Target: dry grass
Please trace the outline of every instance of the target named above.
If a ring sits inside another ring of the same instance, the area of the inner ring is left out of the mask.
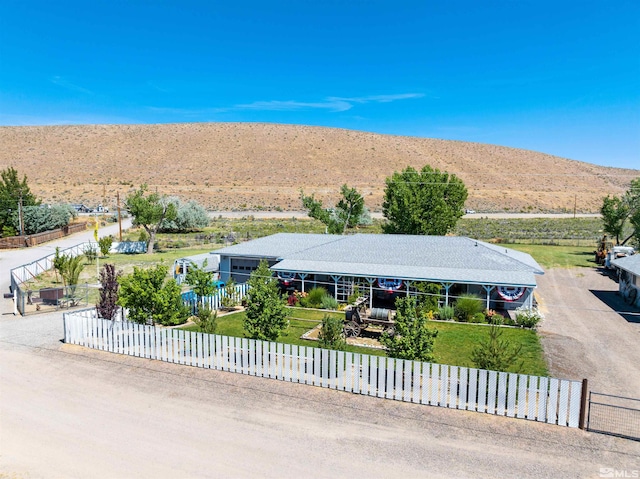
[[[107,205],[113,205],[117,191],[123,196],[143,182],[167,194],[195,199],[211,210],[240,209],[269,209],[300,210],[299,188],[331,202],[340,184],[347,183],[362,191],[371,210],[380,209],[385,178],[409,165],[419,168],[426,164],[459,175],[470,190],[467,207],[480,211],[573,211],[575,193],[579,212],[597,211],[603,196],[623,192],[632,178],[640,175],[640,171],[604,167],[530,151],[477,143],[385,135],[330,128],[254,123],[198,123],[194,124],[53,126],[31,127],[0,127],[0,169],[12,166],[27,175],[32,191],[47,202],[81,202],[94,205],[106,199]]]

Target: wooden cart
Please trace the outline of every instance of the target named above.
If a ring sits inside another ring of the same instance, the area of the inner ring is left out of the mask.
[[[345,321],[343,331],[346,337],[358,337],[364,329],[371,325],[376,325],[381,327],[383,332],[393,334],[395,330],[395,311],[383,308],[366,308],[369,301],[369,297],[359,297],[354,304],[348,306],[345,311]]]

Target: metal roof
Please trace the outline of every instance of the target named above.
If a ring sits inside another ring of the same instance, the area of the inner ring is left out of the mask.
[[[320,245],[332,242],[345,237],[338,235],[310,234],[283,233],[279,233],[273,235],[260,238],[216,250],[216,254],[239,257],[254,257],[275,258],[280,259],[288,257],[292,254]]]
[[[543,270],[530,255],[465,237],[360,234],[352,235],[312,235],[288,233],[282,233],[218,250],[217,254],[244,257],[268,257],[282,260],[271,268],[275,271],[285,271],[372,277],[389,277],[402,279],[518,286],[536,286],[534,274],[543,274]]]
[[[618,258],[611,261],[611,264],[632,274],[640,276],[640,254],[634,254],[634,255]]]

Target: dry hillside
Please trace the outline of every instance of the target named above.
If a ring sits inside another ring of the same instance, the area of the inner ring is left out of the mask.
[[[301,188],[330,202],[342,183],[359,188],[371,210],[380,210],[385,178],[409,165],[419,168],[426,164],[455,174],[462,178],[470,192],[466,207],[481,211],[572,211],[576,194],[578,212],[595,212],[605,194],[620,194],[640,171],[603,167],[531,151],[477,143],[375,134],[341,129],[273,124],[229,123],[200,124],[51,126],[33,127],[0,127],[0,170],[12,166],[27,175],[32,191],[47,202],[68,202],[95,205],[104,200],[111,207],[118,191],[123,199],[133,188],[146,183],[164,193],[198,201],[210,209],[301,209],[298,192]]]

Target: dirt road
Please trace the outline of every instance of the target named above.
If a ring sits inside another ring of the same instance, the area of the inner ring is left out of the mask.
[[[593,268],[549,269],[539,278],[537,296],[546,318],[539,329],[551,376],[574,379],[588,378],[591,390],[604,393],[640,398],[640,315],[631,311],[617,293],[618,284],[601,270]]]
[[[1,316],[0,322],[0,477],[184,478],[199,477],[532,477],[598,477],[601,467],[629,470],[639,470],[640,444],[578,430],[520,420],[384,400],[289,383],[99,352],[60,343],[62,324],[59,314],[25,317]]]

